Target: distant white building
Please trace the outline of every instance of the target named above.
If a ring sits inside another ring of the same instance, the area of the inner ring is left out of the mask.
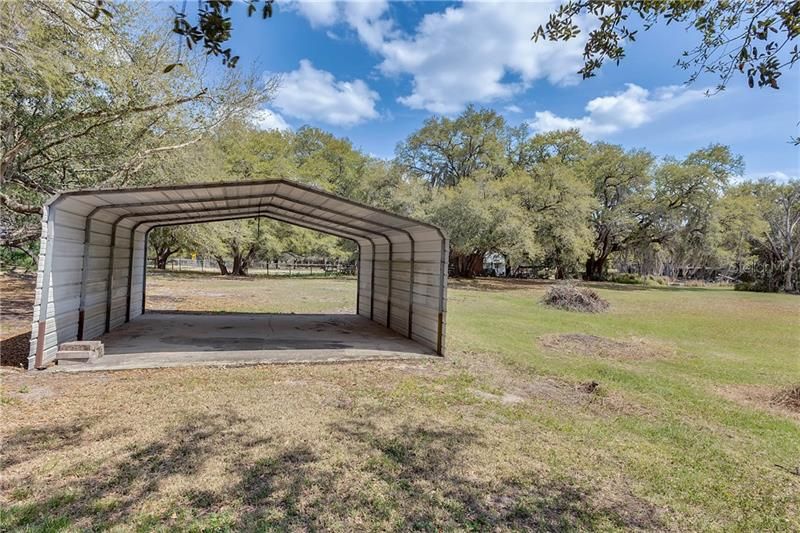
[[[505,258],[502,254],[490,252],[490,253],[485,254],[483,261],[483,268],[484,274],[492,276],[502,277],[506,275],[506,263]]]

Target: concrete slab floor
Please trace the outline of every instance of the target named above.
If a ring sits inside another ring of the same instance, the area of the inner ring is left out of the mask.
[[[50,367],[56,371],[107,370],[205,365],[226,366],[271,363],[298,363],[422,358],[436,357],[434,352],[376,323],[358,315],[221,313],[217,314],[149,312],[101,337],[105,347],[105,355],[93,362]]]

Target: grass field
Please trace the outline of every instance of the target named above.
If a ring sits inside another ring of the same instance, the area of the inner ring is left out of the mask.
[[[800,531],[800,412],[770,401],[779,390],[800,383],[800,297],[739,292],[715,288],[642,288],[618,285],[594,286],[612,305],[606,313],[586,316],[542,307],[544,282],[452,281],[448,295],[447,358],[435,361],[233,368],[196,368],[62,375],[4,370],[2,388],[2,469],[0,529],[132,529],[257,530],[518,529]],[[165,275],[148,280],[148,308],[192,310],[351,312],[356,288],[353,280],[225,279],[215,277]]]

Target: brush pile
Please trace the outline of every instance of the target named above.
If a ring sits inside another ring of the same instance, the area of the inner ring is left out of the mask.
[[[545,305],[563,310],[570,311],[594,313],[605,311],[609,307],[609,303],[603,299],[592,289],[579,287],[572,284],[560,284],[550,287],[542,301]]]

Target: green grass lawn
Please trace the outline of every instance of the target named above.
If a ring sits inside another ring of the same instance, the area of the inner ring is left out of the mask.
[[[797,417],[792,418],[735,400],[749,397],[748,390],[776,389],[800,383],[800,300],[796,296],[737,292],[713,288],[659,288],[643,289],[609,285],[596,290],[612,304],[609,313],[586,315],[547,309],[539,303],[541,289],[494,292],[455,289],[449,292],[449,348],[489,352],[524,372],[560,376],[577,381],[596,380],[608,391],[623,395],[626,402],[643,408],[643,413],[600,420],[570,415],[555,421],[563,447],[572,449],[575,469],[595,476],[612,478],[619,469],[625,472],[649,500],[668,505],[685,518],[698,512],[702,517],[683,526],[700,528],[781,529],[800,526],[797,517],[799,481],[776,468],[775,464],[800,467],[800,431]],[[617,338],[646,338],[674,348],[673,356],[627,360],[562,355],[542,349],[536,339],[545,334],[574,332]],[[563,456],[555,455],[552,465],[563,468]],[[540,412],[529,415],[535,421]]]
[[[596,284],[595,289],[612,304],[605,314],[587,315],[547,309],[539,303],[547,284],[497,281],[453,282],[448,293],[447,358],[426,362],[175,369],[70,375],[6,372],[3,378],[2,529],[243,530],[284,529],[377,530],[437,529],[508,530],[800,530],[800,477],[790,471],[800,468],[800,414],[769,403],[773,393],[800,382],[800,297],[739,292],[716,288],[645,288]],[[354,280],[221,279],[165,276],[148,281],[148,307],[272,312],[276,302],[294,312],[331,312],[352,309]],[[601,352],[582,341],[609,342]],[[207,294],[201,303],[190,298],[198,290]]]

